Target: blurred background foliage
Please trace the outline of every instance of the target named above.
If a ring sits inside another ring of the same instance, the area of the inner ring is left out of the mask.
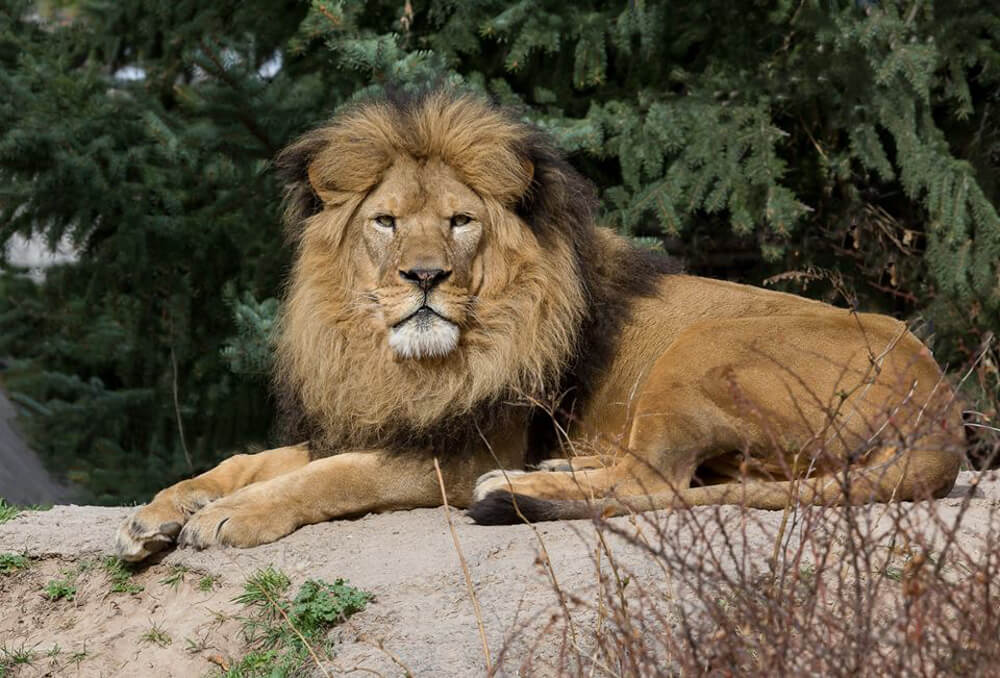
[[[278,149],[352,99],[388,86],[414,88],[445,83],[486,92],[548,131],[601,192],[604,222],[648,245],[683,259],[690,271],[783,289],[910,320],[932,341],[937,356],[962,383],[974,423],[996,422],[998,392],[997,353],[990,340],[1000,321],[1000,21],[993,0],[708,0],[691,2],[550,0],[374,0],[369,2],[226,0],[87,0],[52,2],[5,0],[0,8],[0,243],[31,237],[74,251],[76,260],[50,268],[41,283],[8,261],[0,274],[0,356],[9,358],[3,381],[23,414],[22,425],[50,467],[84,488],[90,501],[117,503],[146,499],[156,490],[247,445],[272,443],[273,408],[268,396],[269,336],[290,258],[279,222],[281,191],[270,166]],[[974,427],[980,451],[997,443]]]

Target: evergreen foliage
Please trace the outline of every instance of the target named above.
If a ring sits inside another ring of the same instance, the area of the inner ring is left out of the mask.
[[[353,98],[384,88],[449,84],[487,92],[553,134],[577,167],[599,185],[606,223],[684,259],[692,271],[801,291],[849,303],[930,322],[940,359],[956,367],[969,361],[1000,319],[1000,20],[990,0],[703,0],[698,2],[521,0],[313,2],[96,0],[47,4],[10,0],[0,10],[0,243],[19,233],[73,244],[80,262],[52,269],[40,287],[11,269],[0,281],[0,354],[16,357],[4,379],[21,404],[37,448],[103,502],[137,499],[251,441],[266,442],[272,421],[266,390],[269,338],[290,253],[281,245],[280,191],[268,164],[284,144]],[[996,376],[977,385],[996,408]]]

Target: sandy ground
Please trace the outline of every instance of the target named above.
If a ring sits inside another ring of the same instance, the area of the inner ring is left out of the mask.
[[[135,676],[209,676],[245,652],[239,632],[239,606],[232,601],[250,572],[273,564],[288,574],[296,587],[308,578],[344,579],[376,596],[366,609],[333,631],[337,657],[326,667],[331,675],[346,675],[362,669],[367,675],[470,676],[485,674],[484,654],[472,602],[443,509],[412,510],[308,526],[279,542],[251,549],[174,550],[134,576],[144,589],[140,594],[110,593],[108,578],[95,563],[111,552],[114,530],[131,509],[60,505],[48,511],[25,513],[0,526],[0,553],[21,553],[33,558],[31,568],[0,578],[0,648],[34,648],[36,660],[14,675]],[[554,675],[567,629],[549,573],[543,565],[542,545],[548,554],[561,592],[584,603],[571,610],[578,650],[586,652],[594,631],[594,608],[599,571],[607,569],[606,557],[599,558],[596,526],[587,521],[496,527],[475,526],[461,511],[451,512],[479,605],[492,661],[500,666],[499,675]],[[903,505],[912,524],[928,526],[928,541],[939,539],[933,526],[950,524],[962,509],[963,497],[973,492],[959,531],[963,547],[974,551],[984,535],[1000,528],[1000,480],[995,473],[983,477],[977,489],[970,487],[971,473],[963,473],[950,497],[927,505]],[[739,556],[762,566],[771,551],[782,513],[711,507],[695,510],[696,515],[711,516],[707,528],[683,537],[693,557],[733,537],[725,525],[739,525]],[[607,546],[634,589],[674,607],[663,619],[677,612],[678,585],[665,583],[661,566],[633,541],[605,532]],[[620,518],[608,522],[625,535],[688,529],[671,523],[677,517],[664,513],[636,519]],[[74,601],[48,601],[39,592],[45,583],[68,573],[76,577],[78,592]],[[188,569],[182,581],[172,585],[161,581],[180,566]],[[217,585],[205,593],[196,584],[205,575],[217,576]],[[143,639],[155,627],[171,640],[158,643]]]

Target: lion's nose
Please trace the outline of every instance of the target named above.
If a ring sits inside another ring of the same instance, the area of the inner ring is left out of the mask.
[[[448,278],[451,274],[451,270],[437,269],[414,268],[407,270],[400,270],[399,273],[402,278],[410,281],[418,285],[422,290],[427,291],[431,289]]]

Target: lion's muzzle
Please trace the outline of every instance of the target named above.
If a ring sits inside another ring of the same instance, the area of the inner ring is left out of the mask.
[[[389,344],[398,357],[406,359],[438,358],[449,354],[457,347],[459,338],[459,327],[425,304],[407,318],[389,329]]]
[[[448,278],[452,274],[451,270],[447,270],[439,268],[414,268],[407,270],[400,270],[399,274],[401,278],[415,284],[426,293]]]

